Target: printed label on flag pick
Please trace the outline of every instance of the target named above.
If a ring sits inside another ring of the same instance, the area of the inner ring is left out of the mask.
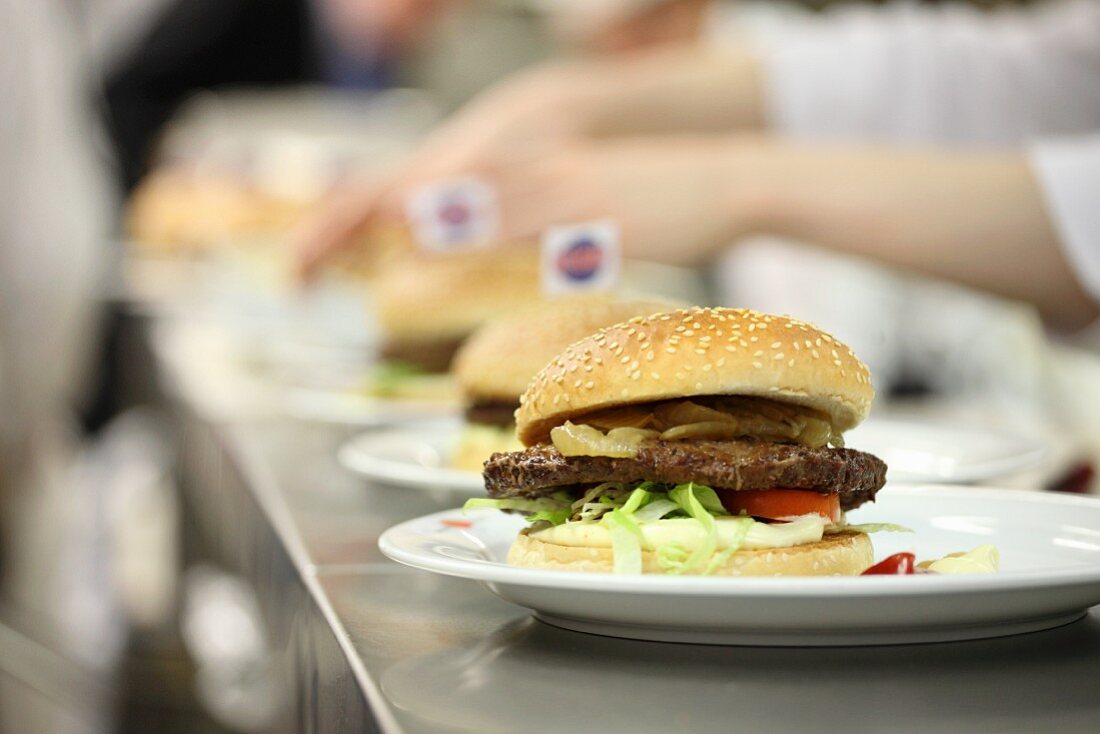
[[[437,252],[447,252],[487,245],[495,236],[498,224],[497,201],[492,187],[477,178],[462,178],[443,181],[423,186],[411,195],[407,204],[407,213],[421,247]]]
[[[541,278],[543,291],[548,294],[609,290],[617,284],[621,263],[619,229],[612,221],[599,221],[575,225],[558,226],[547,230],[542,239],[541,256]]]

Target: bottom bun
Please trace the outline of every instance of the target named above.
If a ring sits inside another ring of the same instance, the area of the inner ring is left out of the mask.
[[[846,531],[827,535],[821,541],[791,547],[738,551],[711,573],[717,576],[812,576],[857,575],[873,565],[873,546],[865,533]],[[509,551],[507,563],[514,566],[578,572],[613,573],[612,549],[608,548],[566,546],[542,541],[524,532],[519,535]],[[643,551],[643,574],[664,574],[654,551]]]

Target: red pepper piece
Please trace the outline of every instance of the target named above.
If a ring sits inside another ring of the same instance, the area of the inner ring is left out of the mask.
[[[911,575],[917,573],[916,558],[913,553],[903,552],[888,557],[864,571],[861,575]]]

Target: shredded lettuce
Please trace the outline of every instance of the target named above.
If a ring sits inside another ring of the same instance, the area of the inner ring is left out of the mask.
[[[673,512],[680,510],[679,505],[665,498],[657,498],[650,501],[634,513],[634,517],[640,522],[649,522],[661,519]]]
[[[693,483],[675,486],[668,494],[670,500],[675,503],[688,515],[701,524],[706,535],[704,541],[678,566],[671,567],[667,570],[672,573],[681,573],[694,570],[717,550],[717,532],[713,514],[704,503],[710,504],[708,493],[717,501],[717,495],[708,487],[698,487]],[[727,514],[723,508],[720,514]],[[700,499],[701,494],[704,499]]]
[[[510,498],[499,499],[481,498],[471,498],[463,505],[463,513],[472,509],[486,508],[524,512],[543,516],[536,519],[551,521],[554,524],[561,524],[568,520],[571,514],[571,497],[566,492],[559,492],[551,496],[534,499]]]
[[[897,524],[885,523],[877,523],[851,524],[844,523],[836,525],[830,526],[825,531],[830,532],[852,531],[867,534],[879,532],[901,532],[910,533],[915,532],[909,528]]]
[[[736,532],[728,547],[714,555],[704,571],[704,575],[710,575],[727,562],[731,556],[739,550],[747,537],[750,530],[754,523],[751,517],[738,517],[736,521],[738,525]]]
[[[528,516],[527,519],[530,523],[546,522],[552,525],[561,525],[568,521],[572,513],[572,509],[566,508],[559,510],[540,510]]]
[[[671,574],[696,573],[706,575],[716,572],[742,547],[754,525],[754,520],[743,513],[723,522],[737,523],[729,546],[719,551],[716,517],[729,517],[716,492],[711,487],[689,483],[674,486],[646,481],[633,483],[609,482],[587,489],[579,499],[566,490],[538,499],[470,499],[463,509],[487,507],[526,513],[529,521],[557,526],[570,521],[598,522],[605,525],[611,535],[615,574],[641,574],[643,566],[643,553],[647,548],[641,525],[669,518],[692,519],[702,527],[704,541],[692,551],[676,542],[655,549],[657,565],[665,572]],[[907,528],[887,523],[849,524],[842,518],[841,522],[827,527],[825,532],[912,532]]]
[[[630,516],[621,510],[615,510],[605,515],[603,521],[609,529],[611,538],[613,558],[613,571],[616,574],[633,575],[642,574],[642,554],[643,536],[640,528]]]

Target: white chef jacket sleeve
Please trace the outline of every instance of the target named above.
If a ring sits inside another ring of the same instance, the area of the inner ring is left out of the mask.
[[[932,6],[898,2],[883,8],[858,8],[826,13],[814,22],[791,24],[790,32],[772,33],[757,43],[763,62],[771,123],[779,132],[802,138],[851,138],[993,146],[1022,144],[1040,136],[1075,135],[1100,128],[1100,3],[1095,0],[1051,0],[1027,7],[989,11],[949,4]]]
[[[1083,286],[1100,302],[1100,133],[1091,136],[1043,142],[1033,146],[1030,151],[1031,164],[1040,182],[1049,212],[1070,262],[1076,271]]]

